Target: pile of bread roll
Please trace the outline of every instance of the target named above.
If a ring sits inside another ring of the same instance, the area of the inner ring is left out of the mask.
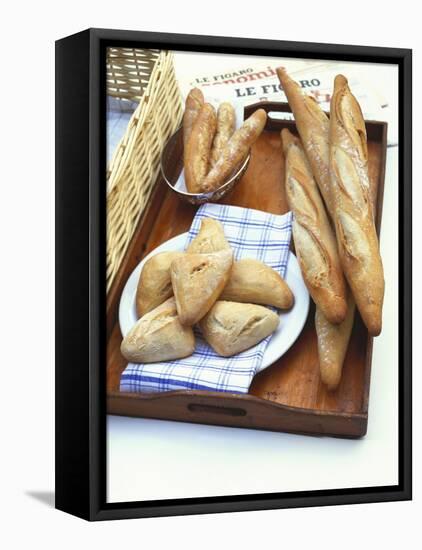
[[[294,214],[293,236],[296,252],[306,285],[316,305],[315,323],[317,335],[321,377],[329,389],[335,389],[340,383],[342,368],[352,329],[356,305],[370,335],[375,336],[381,333],[384,290],[383,269],[376,230],[374,206],[368,173],[368,156],[365,124],[359,104],[349,89],[347,79],[339,74],[335,79],[329,118],[313,98],[302,93],[300,86],[290,78],[283,68],[278,68],[277,73],[294,116],[300,140],[284,128],[281,133],[285,157],[286,193],[289,205]]]
[[[267,117],[266,112],[262,109],[255,111],[243,124],[239,129],[235,130],[236,125],[235,110],[229,102],[220,103],[217,114],[212,105],[204,101],[203,93],[197,88],[193,88],[187,96],[183,123],[184,163],[185,184],[189,193],[198,194],[215,191],[229,180],[249,153],[250,148],[262,132],[265,126]]]
[[[140,275],[136,297],[136,308],[139,319],[123,340],[121,347],[122,354],[129,361],[141,363],[173,360],[189,356],[195,351],[194,325],[199,324],[202,335],[215,352],[222,356],[229,357],[252,347],[275,331],[279,323],[279,316],[265,305],[283,309],[291,308],[294,300],[292,292],[279,274],[266,264],[254,259],[243,259],[233,262],[233,252],[225,237],[221,223],[211,218],[204,218],[197,236],[192,241],[185,252],[163,252],[155,255],[145,263]]]

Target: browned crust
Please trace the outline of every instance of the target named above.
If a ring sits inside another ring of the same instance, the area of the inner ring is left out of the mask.
[[[334,391],[338,386],[341,380],[343,365],[347,350],[353,326],[355,307],[355,303],[350,293],[349,294],[347,304],[347,313],[343,322],[337,325],[330,323],[323,314],[320,308],[316,307],[315,318],[315,325],[317,336],[320,371],[322,381],[330,391]]]
[[[331,202],[329,167],[329,119],[315,99],[311,96],[304,94],[299,86],[287,73],[284,68],[279,67],[276,71],[295,119],[296,125],[314,176],[330,215],[334,216],[333,210]]]
[[[207,192],[214,191],[223,185],[228,179],[242,160],[244,160],[248,153],[250,148],[257,139],[264,129],[267,118],[266,112],[261,108],[254,112],[232,136],[226,144],[217,162],[207,175],[202,185],[202,191]]]
[[[212,166],[214,166],[220,157],[225,146],[235,131],[236,120],[234,106],[228,102],[224,102],[219,105],[217,116],[217,128],[212,147],[210,161]]]
[[[321,309],[328,320],[333,323],[341,323],[345,318],[347,309],[345,283],[337,248],[336,239],[306,157],[299,139],[290,133],[288,129],[283,129],[281,133],[286,164],[285,177],[286,194],[289,205],[294,214],[293,231],[293,236],[299,262],[306,285],[314,301]]]
[[[187,144],[192,131],[193,126],[204,103],[204,97],[202,91],[198,88],[193,88],[189,93],[186,99],[185,106],[185,110],[183,118],[183,132],[184,146],[186,147]]]
[[[376,337],[382,330],[382,310],[384,291],[384,281],[383,268],[375,226],[367,164],[368,160],[365,124],[359,104],[350,91],[347,80],[343,75],[338,75],[335,79],[330,115],[330,169],[337,241],[342,265],[361,316],[370,334]]]
[[[200,193],[201,191],[203,182],[208,172],[211,147],[216,128],[216,115],[214,107],[208,103],[204,103],[194,124],[187,144],[185,148],[184,155],[185,182],[187,188],[190,193]]]

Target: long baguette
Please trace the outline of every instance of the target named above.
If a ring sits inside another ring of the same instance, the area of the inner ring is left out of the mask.
[[[293,229],[293,237],[300,266],[307,287],[313,299],[324,315],[331,323],[338,324],[344,320],[347,308],[345,283],[338,254],[336,240],[311,170],[299,140],[285,128],[281,132],[285,157],[285,183],[287,199],[290,207],[294,214]]]
[[[214,166],[209,172],[202,184],[202,191],[207,192],[214,191],[224,184],[229,177],[242,160],[244,160],[250,148],[262,132],[265,126],[267,117],[266,112],[262,109],[258,109],[248,118],[238,130],[236,130],[223,149],[219,158]]]
[[[185,104],[185,110],[183,118],[183,136],[184,146],[185,148],[189,140],[192,129],[195,122],[204,103],[204,97],[202,91],[198,88],[193,88],[189,93],[186,99]]]
[[[376,336],[382,331],[382,308],[384,292],[384,281],[383,268],[375,226],[371,192],[367,166],[368,162],[366,129],[360,106],[350,91],[347,80],[343,75],[336,75],[330,113],[330,169],[332,198],[335,215],[335,226],[340,257],[345,274],[362,318],[371,335]]]
[[[314,98],[303,93],[300,87],[287,73],[284,68],[280,67],[276,69],[278,77],[288,100],[291,109],[295,119],[296,125],[314,176],[323,197],[329,213],[333,219],[334,214],[331,197],[331,190],[329,168],[329,119]]]
[[[216,164],[225,146],[235,131],[235,124],[236,122],[235,111],[231,103],[227,102],[223,102],[219,106],[217,114],[217,128],[212,147],[210,161],[212,167]]]
[[[185,181],[187,189],[191,193],[200,193],[202,190],[202,183],[205,178],[209,168],[210,152],[216,128],[216,115],[214,107],[208,103],[204,103],[195,121],[187,144],[184,151],[184,159]]]

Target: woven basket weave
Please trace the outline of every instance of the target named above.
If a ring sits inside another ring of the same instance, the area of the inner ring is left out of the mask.
[[[159,162],[162,149],[168,139],[180,124],[183,112],[180,91],[175,77],[172,54],[168,51],[110,48],[107,57],[107,93],[123,100],[139,100],[139,104],[129,122],[126,132],[116,149],[107,171],[107,292],[111,286],[123,259],[138,222],[147,204],[159,171]]]

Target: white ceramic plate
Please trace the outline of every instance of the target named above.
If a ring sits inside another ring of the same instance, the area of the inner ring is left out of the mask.
[[[309,294],[303,280],[297,260],[294,254],[290,251],[285,279],[295,297],[294,307],[286,313],[279,310],[280,325],[273,335],[266,349],[260,371],[272,364],[284,354],[296,340],[303,328],[308,314],[309,306]],[[119,307],[119,322],[121,331],[124,337],[137,321],[135,300],[138,281],[143,266],[148,259],[159,252],[170,251],[183,251],[188,233],[183,233],[163,243],[144,258],[134,270],[130,276],[123,290]]]

